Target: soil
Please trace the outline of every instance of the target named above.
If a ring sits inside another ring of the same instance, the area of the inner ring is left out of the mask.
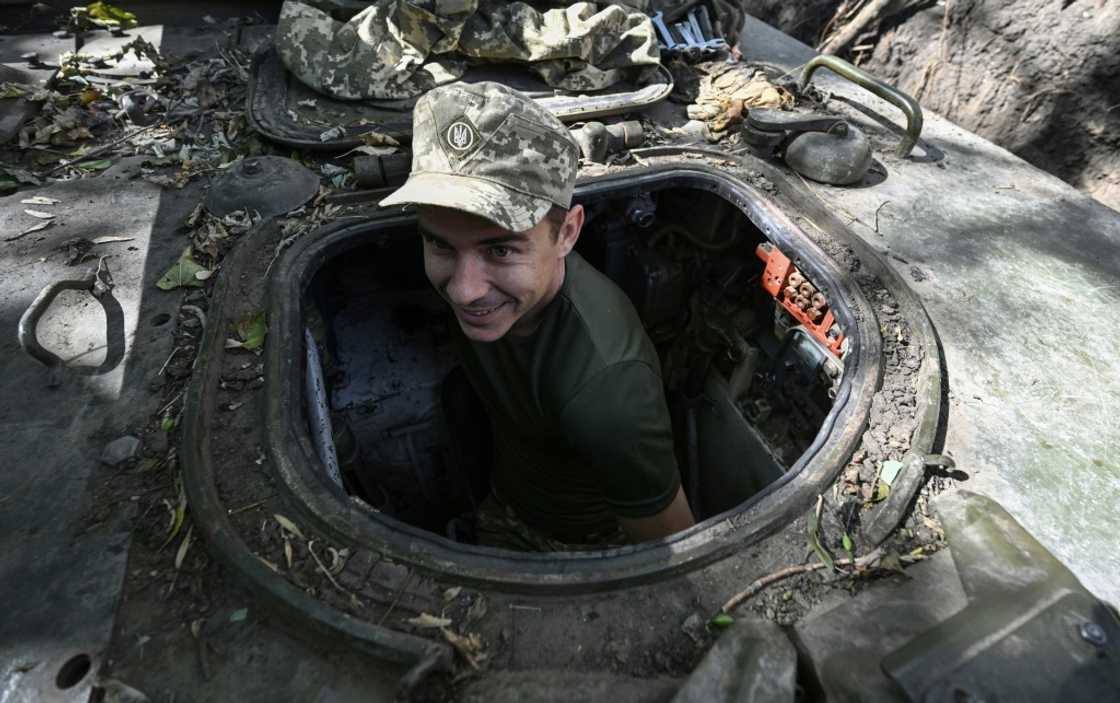
[[[1003,147],[1117,210],[1120,204],[1120,4],[1106,0],[948,0],[944,2],[895,2],[892,14],[864,29],[841,55],[918,99],[922,106]],[[813,0],[805,3],[781,3],[770,0],[751,0],[744,4],[749,13],[816,47],[839,23],[832,18],[861,3]]]

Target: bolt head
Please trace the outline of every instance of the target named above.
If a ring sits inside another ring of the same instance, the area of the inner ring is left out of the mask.
[[[1104,647],[1107,643],[1107,635],[1103,627],[1096,623],[1092,622],[1088,622],[1079,624],[1078,631],[1083,640],[1097,647]]]

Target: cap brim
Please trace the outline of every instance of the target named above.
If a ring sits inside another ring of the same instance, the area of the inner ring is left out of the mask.
[[[405,204],[431,205],[463,211],[485,218],[510,231],[522,232],[530,229],[541,221],[553,205],[551,201],[527,195],[488,180],[466,176],[435,173],[421,173],[411,175],[403,186],[378,203],[382,207]]]

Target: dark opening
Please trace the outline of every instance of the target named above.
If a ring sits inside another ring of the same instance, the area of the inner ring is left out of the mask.
[[[56,677],[56,685],[59,689],[64,690],[74,687],[84,679],[91,669],[91,659],[88,654],[82,653],[72,657],[63,664]]]
[[[755,251],[767,239],[739,209],[715,193],[697,188],[669,187],[649,192],[622,189],[582,201],[589,216],[576,249],[629,295],[660,355],[684,488],[699,520],[733,508],[781,477],[813,441],[831,408],[843,371],[842,361],[779,304],[760,284],[766,264]],[[323,365],[339,465],[346,490],[385,514],[454,539],[449,523],[466,508],[452,490],[462,479],[455,476],[440,396],[442,382],[457,364],[451,337],[455,321],[424,275],[420,239],[411,226],[398,226],[324,264],[312,282],[306,324],[325,350]],[[805,279],[804,300],[827,299]],[[814,302],[806,314],[816,322],[823,318],[822,307]]]

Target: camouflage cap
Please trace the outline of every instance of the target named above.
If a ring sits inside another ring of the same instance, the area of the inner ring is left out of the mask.
[[[384,206],[409,203],[447,207],[481,216],[511,231],[526,231],[541,221],[553,205],[569,208],[578,168],[579,149],[562,123],[553,115],[523,94],[498,83],[483,82],[471,84],[459,83],[432,89],[418,100],[414,110],[412,171],[405,185],[380,202]]]

